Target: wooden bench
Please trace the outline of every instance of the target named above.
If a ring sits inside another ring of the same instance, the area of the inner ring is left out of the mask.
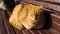
[[[50,14],[51,16],[52,22],[51,26],[52,25],[49,29],[37,30],[29,30],[25,29],[21,31],[10,25],[8,19],[9,21],[9,18],[12,12],[10,11],[8,11],[0,10],[0,34],[60,34],[60,2],[55,0],[56,1],[50,0],[52,1],[48,0],[24,0],[19,3],[29,3],[37,5],[42,5],[43,6],[45,10],[54,12]],[[56,3],[56,4],[55,5],[55,3]]]

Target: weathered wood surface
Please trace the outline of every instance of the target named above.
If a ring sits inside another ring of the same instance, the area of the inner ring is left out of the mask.
[[[51,3],[60,5],[60,0],[38,0],[36,1],[41,1]]]
[[[10,11],[8,11],[0,10],[0,34],[60,34],[60,5],[58,5],[60,2],[59,0],[40,0],[42,1],[38,0],[40,1],[34,0],[22,0],[24,1],[19,3],[26,3],[24,4],[29,3],[37,5],[42,5],[46,11],[49,11],[54,13],[50,14],[51,16],[52,22],[51,26],[52,25],[50,29],[42,30],[29,30],[25,29],[21,31],[12,26],[10,26],[12,25],[8,23],[10,22],[8,21],[10,16],[12,12]],[[50,3],[53,2],[55,3]],[[56,3],[58,4],[53,4]]]
[[[6,34],[7,33],[5,28],[4,25],[1,12],[0,13],[0,34]]]

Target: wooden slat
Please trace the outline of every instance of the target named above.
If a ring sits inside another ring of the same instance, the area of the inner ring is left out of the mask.
[[[55,15],[60,16],[60,13],[56,12],[54,12]]]
[[[51,28],[44,31],[48,32],[50,34],[60,34],[60,32],[55,30]]]
[[[60,4],[60,0],[39,0],[37,1],[42,1],[46,2],[55,3]]]
[[[17,28],[14,27],[14,30],[16,34],[23,34],[23,32],[22,31],[17,29]]]
[[[45,30],[43,30],[49,33],[49,34],[53,34],[49,31]]]
[[[42,33],[40,34],[49,34],[49,33],[42,30],[37,30],[40,32]]]
[[[1,11],[4,23],[6,29],[8,34],[15,34],[14,30],[13,29],[9,23],[9,22],[6,16],[7,16],[5,12],[6,11]]]
[[[54,14],[51,14],[52,21],[56,22],[56,23],[60,24],[60,19],[59,16],[58,18],[56,14],[54,17]]]
[[[29,30],[25,29],[21,31],[25,34],[32,34]]]
[[[60,24],[57,23],[53,21],[52,26],[52,28],[60,32]]]
[[[52,22],[52,28],[58,31],[60,31],[60,16],[59,16],[52,14],[51,15],[53,24]]]
[[[38,34],[42,34],[43,33],[38,30],[36,31],[40,33]]]
[[[7,34],[6,29],[5,29],[3,21],[2,22],[1,10],[0,11],[0,34]]]
[[[48,32],[49,31],[43,30],[44,31],[48,34],[52,34]]]
[[[40,33],[36,30],[28,30],[33,34],[38,34]]]
[[[43,10],[51,13],[52,14],[56,14],[54,15],[60,16],[60,13],[56,11],[44,8],[43,9]]]
[[[22,1],[26,2],[37,5],[43,5],[43,7],[54,10],[58,12],[60,12],[60,6],[58,5],[53,4],[40,1],[36,1],[30,0],[24,0]]]

